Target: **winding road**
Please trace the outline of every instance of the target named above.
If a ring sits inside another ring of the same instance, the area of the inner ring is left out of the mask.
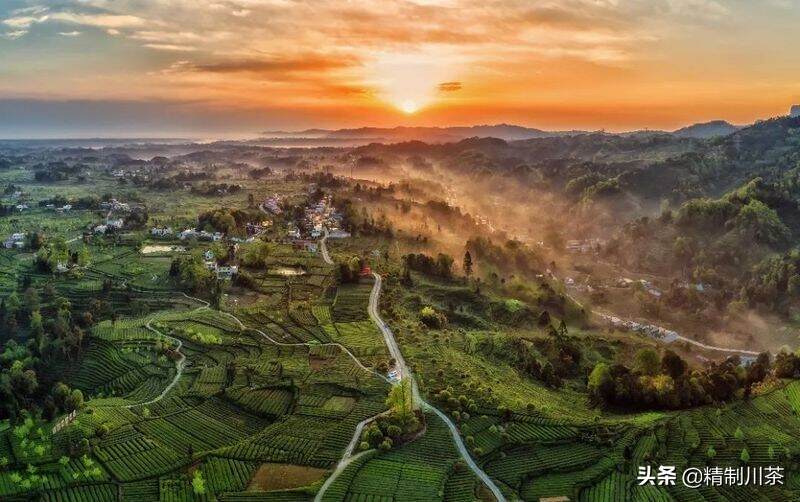
[[[136,407],[149,405],[159,401],[167,395],[177,383],[182,375],[186,360],[185,356],[181,351],[182,346],[183,344],[181,340],[164,334],[151,326],[152,318],[145,325],[146,328],[161,336],[169,341],[177,344],[175,350],[179,357],[176,366],[176,374],[173,379],[163,390],[158,396],[148,401],[123,406],[122,408],[130,409]],[[199,309],[208,308],[206,307],[202,307]]]
[[[424,400],[421,395],[413,375],[407,366],[394,336],[391,330],[382,319],[379,314],[379,302],[382,285],[382,276],[373,272],[374,282],[369,301],[368,310],[370,317],[382,333],[391,357],[396,361],[396,366],[400,379],[406,378],[411,380],[413,400],[425,411],[431,411],[447,425],[457,449],[466,464],[491,492],[498,502],[505,502],[506,498],[498,487],[484,471],[474,461],[462,440],[457,427],[447,415],[437,408]],[[334,471],[325,482],[315,497],[315,501],[321,501],[323,495],[327,489],[344,469],[356,458],[361,454],[352,457],[352,451],[361,435],[364,425],[378,417],[372,417],[359,423],[350,445]],[[321,241],[321,250],[324,261],[329,265],[333,264],[327,249],[326,243],[328,236],[327,231]]]
[[[637,331],[643,332],[654,338],[656,337],[649,335],[649,331],[656,331],[667,334],[660,340],[666,343],[677,341],[681,341],[708,350],[753,357],[758,356],[759,352],[750,350],[710,345],[687,337],[676,332],[657,325],[639,323],[635,321],[626,320],[613,315],[600,312],[594,312],[597,316],[615,326],[622,326]]]
[[[652,328],[660,332],[668,333],[668,336],[658,340],[668,343],[678,340],[708,350],[741,355],[749,357],[760,355],[758,351],[710,345],[685,336],[678,333],[658,325],[638,323],[638,322],[621,318],[612,314],[596,311],[592,312],[605,321],[617,327],[621,326],[638,331],[643,331],[647,328]],[[565,289],[563,294],[582,309],[586,310],[584,305],[574,296]],[[556,275],[550,272],[550,277],[556,281],[561,281]],[[641,327],[641,329],[631,328],[632,325]]]

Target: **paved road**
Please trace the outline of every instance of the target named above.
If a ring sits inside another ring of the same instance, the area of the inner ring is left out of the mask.
[[[334,263],[329,255],[328,250],[326,244],[328,237],[328,233],[327,229],[326,229],[320,243],[321,252],[323,259],[326,264],[333,265]]]
[[[710,345],[687,337],[676,332],[657,325],[649,324],[623,319],[613,315],[601,312],[595,312],[596,315],[615,326],[620,326],[642,332],[649,335],[651,332],[664,334],[661,338],[657,338],[667,343],[679,340],[702,348],[708,350],[753,357],[759,355],[759,352],[750,350]]]
[[[176,373],[173,379],[163,390],[157,397],[148,401],[134,404],[126,405],[122,408],[130,408],[149,405],[159,401],[167,395],[177,383],[182,375],[186,359],[185,355],[181,351],[182,345],[182,341],[178,339],[165,334],[152,327],[150,323],[153,320],[149,320],[146,324],[146,328],[172,342],[177,344],[176,351],[179,356],[176,366]]]
[[[409,378],[412,383],[413,399],[424,410],[433,412],[447,425],[457,449],[467,465],[492,493],[498,502],[505,502],[505,497],[497,486],[491,479],[474,461],[463,442],[456,426],[448,416],[437,408],[424,400],[421,396],[412,373],[407,367],[391,329],[385,323],[381,318],[378,312],[379,298],[383,281],[379,274],[373,273],[375,281],[370,297],[369,308],[369,314],[373,321],[382,332],[391,356],[396,360],[398,372],[401,378]]]
[[[501,491],[486,473],[475,463],[463,442],[456,426],[448,416],[427,402],[422,398],[415,380],[407,366],[392,331],[385,323],[379,315],[379,300],[382,287],[382,278],[378,273],[373,273],[375,282],[369,298],[368,312],[372,320],[380,330],[383,336],[391,357],[396,360],[396,368],[400,379],[407,378],[411,380],[413,400],[424,410],[432,412],[444,421],[450,431],[454,442],[459,453],[467,465],[492,493],[498,502],[506,502],[505,498]],[[352,457],[352,446],[354,447],[361,435],[361,431],[365,425],[377,417],[371,417],[359,424],[359,425],[349,447],[332,474],[323,485],[314,500],[319,502],[325,492],[339,474],[356,458],[361,454]],[[326,243],[328,236],[327,231],[320,242],[323,260],[328,264],[333,264],[327,249]]]
[[[592,312],[591,311],[586,314],[593,313],[604,320],[615,325],[624,325],[628,327],[632,325],[637,325],[643,328],[652,327],[659,331],[668,333],[670,334],[661,341],[668,343],[678,340],[709,350],[741,355],[748,356],[758,356],[759,352],[750,350],[718,346],[706,344],[657,325],[639,323],[635,321],[627,320],[614,315],[598,311]],[[564,293],[567,297],[581,308],[585,310],[585,306],[565,289]],[[554,280],[559,281],[558,277],[551,272],[550,275]]]
[[[151,326],[152,318],[144,325],[148,329],[177,345],[175,350],[179,356],[176,366],[176,374],[172,381],[168,384],[158,396],[148,401],[123,406],[123,408],[131,408],[141,406],[145,406],[159,401],[167,395],[177,383],[182,375],[185,366],[186,358],[181,349],[183,344],[181,340],[165,334],[156,329]],[[195,312],[209,308],[209,303],[203,300],[189,296],[182,292],[185,297],[201,303],[203,305],[193,311]]]

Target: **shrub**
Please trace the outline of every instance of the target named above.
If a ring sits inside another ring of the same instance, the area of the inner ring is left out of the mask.
[[[420,310],[419,317],[421,322],[430,328],[435,329],[440,329],[446,326],[447,322],[446,316],[442,313],[438,312],[429,306],[425,306]]]
[[[205,483],[202,474],[203,473],[199,470],[195,470],[192,481],[192,486],[194,493],[198,495],[202,495],[206,493]]]

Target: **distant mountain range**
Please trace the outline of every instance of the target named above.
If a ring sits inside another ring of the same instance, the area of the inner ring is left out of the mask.
[[[296,132],[276,131],[267,131],[262,133],[265,137],[274,138],[300,138],[326,140],[368,140],[374,142],[388,142],[421,141],[432,143],[449,143],[472,137],[492,137],[510,141],[549,137],[570,136],[587,133],[587,131],[547,131],[538,129],[506,124],[480,125],[464,127],[402,127],[388,128],[366,127],[351,129],[328,130],[322,129],[310,129]]]
[[[724,136],[732,133],[742,128],[742,126],[737,126],[723,120],[715,120],[708,122],[695,124],[673,131],[673,134],[679,137],[701,138],[701,139]]]
[[[284,143],[288,141],[306,141],[330,145],[378,143],[393,143],[409,141],[422,141],[428,143],[450,143],[473,137],[489,137],[512,141],[593,134],[592,131],[573,130],[563,131],[550,131],[508,124],[480,125],[464,127],[400,127],[388,128],[368,127],[332,130],[322,129],[309,129],[295,132],[281,131],[264,131],[262,141]],[[634,133],[620,133],[627,134],[647,135],[670,134],[683,138],[698,138],[703,139],[728,135],[742,128],[722,120],[716,120],[710,122],[694,124],[674,131],[638,131]]]

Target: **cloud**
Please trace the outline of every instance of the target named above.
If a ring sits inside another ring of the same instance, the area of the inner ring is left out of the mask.
[[[48,11],[48,8],[44,6],[31,6],[29,7],[16,9],[12,11],[12,14],[16,16],[23,15],[36,15],[41,14]]]
[[[124,28],[140,27],[148,25],[152,23],[141,17],[133,15],[107,14],[86,14],[71,12],[59,12],[44,16],[49,20],[59,21],[67,23],[104,28],[111,28],[115,29]]]
[[[176,52],[192,52],[197,50],[196,47],[185,45],[152,43],[148,43],[143,45],[144,47],[156,50]]]
[[[82,32],[74,30],[75,31],[63,32],[59,32],[59,35],[66,37],[75,37],[79,36],[83,33]]]
[[[297,57],[281,57],[262,59],[254,59],[232,60],[194,65],[191,69],[198,72],[221,73],[247,73],[266,74],[280,72],[321,72],[350,67],[359,63],[351,57],[341,57],[318,55],[311,54]]]
[[[3,20],[3,24],[12,28],[25,29],[29,28],[32,24],[42,22],[47,20],[47,16],[38,17],[28,16],[16,16],[18,17],[13,17]]]
[[[442,92],[453,92],[461,90],[463,86],[461,82],[455,81],[450,82],[443,82],[438,85],[438,90]]]
[[[102,28],[112,29],[138,27],[148,25],[148,21],[140,17],[132,15],[102,14],[85,14],[66,11],[60,12],[49,12],[45,9],[41,9],[34,12],[41,13],[39,16],[31,15],[20,15],[7,18],[2,21],[2,24],[18,30],[26,30],[35,24],[39,24],[49,22],[57,22]]]
[[[23,36],[29,32],[26,30],[11,30],[13,31],[8,31],[3,33],[1,36],[4,38],[11,40],[15,40],[22,37]]]
[[[154,31],[150,30],[144,30],[142,31],[136,31],[128,35],[129,38],[146,42],[153,43],[180,44],[201,42],[207,39],[193,32],[183,31],[177,31],[175,32],[163,30]]]

